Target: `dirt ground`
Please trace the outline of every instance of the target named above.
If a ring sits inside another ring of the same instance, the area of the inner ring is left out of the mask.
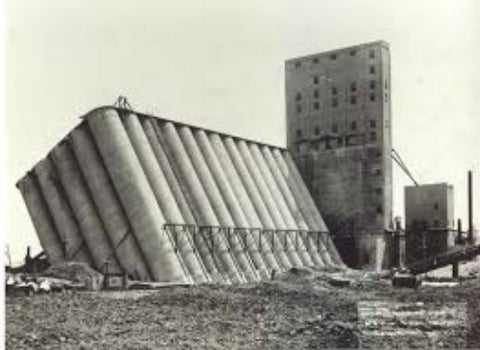
[[[253,285],[176,287],[154,291],[100,292],[77,292],[70,294],[37,295],[32,297],[7,297],[6,302],[6,348],[11,349],[286,349],[357,348],[480,348],[480,278],[469,279],[454,287],[423,286],[417,289],[393,288],[389,280],[367,279],[361,278],[359,273],[347,276],[352,281],[351,285],[340,287],[330,285],[331,274],[308,270],[286,272],[276,280]]]

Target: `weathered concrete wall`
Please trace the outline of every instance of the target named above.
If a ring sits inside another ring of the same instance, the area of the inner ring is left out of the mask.
[[[345,261],[352,266],[378,269],[389,265],[385,247],[384,232],[390,225],[392,217],[392,165],[391,161],[390,62],[388,45],[382,41],[289,60],[286,65],[287,143],[294,159],[329,228],[336,238],[336,243]]]
[[[431,184],[405,187],[405,211],[406,233],[406,260],[409,262],[424,258],[428,256],[444,252],[455,245],[454,238],[455,221],[454,212],[454,195],[453,186],[445,183],[439,184]]]

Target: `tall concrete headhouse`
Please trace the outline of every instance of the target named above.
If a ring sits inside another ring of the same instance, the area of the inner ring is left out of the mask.
[[[388,43],[382,41],[369,43],[287,60],[285,65],[286,79],[287,144],[302,175],[334,238],[341,255],[347,264],[354,267],[379,268],[388,264],[385,230],[390,227],[392,219],[392,158],[391,105],[390,56]]]

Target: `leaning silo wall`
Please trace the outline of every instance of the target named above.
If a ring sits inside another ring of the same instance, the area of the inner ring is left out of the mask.
[[[287,269],[293,266],[343,267],[323,220],[289,155],[285,150],[121,109],[102,107],[87,114],[81,124],[69,134],[17,184],[23,197],[41,244],[52,263],[68,260],[85,262],[100,271],[110,273],[125,273],[133,279],[188,283],[235,283],[256,282],[270,277],[272,271]]]

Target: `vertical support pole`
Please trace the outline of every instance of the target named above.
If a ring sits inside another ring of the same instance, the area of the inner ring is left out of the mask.
[[[461,219],[457,219],[457,244],[463,244],[462,229],[462,224]]]
[[[469,222],[468,233],[468,242],[469,244],[473,244],[473,192],[472,175],[472,171],[468,171],[468,218]]]
[[[452,264],[452,278],[458,278],[459,276],[459,266],[458,262],[456,262]]]

